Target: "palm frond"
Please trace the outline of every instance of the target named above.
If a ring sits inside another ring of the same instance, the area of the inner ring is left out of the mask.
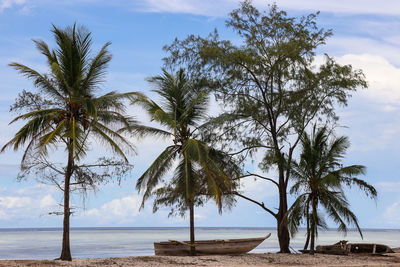
[[[150,197],[153,190],[159,183],[164,175],[169,171],[172,165],[177,153],[177,148],[174,146],[168,146],[155,160],[145,172],[138,179],[136,184],[136,188],[139,192],[143,192],[143,197],[141,207],[143,207],[146,200]]]

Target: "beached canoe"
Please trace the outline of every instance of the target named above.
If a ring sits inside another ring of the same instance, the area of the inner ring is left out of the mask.
[[[350,253],[360,253],[375,254],[394,253],[394,252],[389,246],[382,244],[378,244],[372,243],[368,244],[364,243],[351,243],[346,245],[350,247],[348,249]]]
[[[330,254],[341,255],[346,255],[350,253],[359,254],[377,254],[392,253],[394,252],[389,246],[381,244],[371,243],[347,243],[347,241],[341,241],[333,245],[317,246],[316,249],[316,253]]]
[[[243,254],[248,252],[255,248],[271,235],[270,232],[267,236],[258,238],[237,239],[219,240],[200,240],[195,242],[196,254],[199,255],[213,255],[217,254],[221,255],[228,254]],[[179,256],[188,255],[190,254],[190,248],[191,246],[189,241],[183,241],[171,240],[167,242],[155,242],[154,245],[155,251],[155,255]]]

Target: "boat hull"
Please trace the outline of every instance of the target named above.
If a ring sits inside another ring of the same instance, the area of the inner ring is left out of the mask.
[[[266,236],[259,238],[238,239],[220,240],[203,240],[195,242],[196,255],[228,255],[243,254],[249,252],[260,244],[271,235],[270,234]],[[166,242],[155,242],[154,245],[155,251],[155,255],[177,256],[181,256],[190,255],[190,247],[189,241],[179,242],[181,241],[170,241]]]
[[[322,246],[318,246],[316,247],[316,251],[317,253],[328,254],[343,255],[354,254],[376,254],[393,253],[393,250],[389,247],[387,245],[370,243],[371,244],[365,243],[356,243],[340,244],[340,241],[339,243],[332,245]]]
[[[351,244],[347,244],[351,247],[347,250],[351,253],[360,253],[375,254],[394,253],[394,252],[389,246],[381,244],[376,244],[356,243],[349,243]]]

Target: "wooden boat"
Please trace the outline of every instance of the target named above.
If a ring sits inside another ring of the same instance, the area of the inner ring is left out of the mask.
[[[316,246],[316,253],[330,254],[341,255],[348,255],[349,253],[360,254],[375,254],[394,253],[394,251],[389,247],[387,245],[371,243],[347,243],[347,241],[341,241],[332,245],[320,246]]]
[[[339,255],[346,255],[349,253],[347,245],[347,241],[343,240],[344,241],[340,241],[332,245],[318,246],[316,248],[316,253],[328,254]]]
[[[267,236],[258,238],[237,239],[219,240],[204,240],[196,241],[194,245],[196,250],[196,255],[229,254],[243,254],[249,252],[260,244],[266,239],[270,237],[270,232]],[[154,245],[155,251],[155,255],[179,256],[188,255],[190,254],[190,249],[191,245],[189,241],[184,241],[170,240],[166,242],[155,242]]]
[[[364,243],[352,243],[348,244],[349,248],[348,247],[349,253],[360,253],[375,254],[394,253],[394,251],[388,246],[383,244],[379,244],[371,243],[370,244]]]

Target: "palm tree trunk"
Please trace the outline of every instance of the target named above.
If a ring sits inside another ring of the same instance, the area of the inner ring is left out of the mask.
[[[311,239],[310,250],[310,254],[313,255],[314,253],[315,239],[315,235],[317,224],[316,226],[317,217],[316,202],[314,198],[312,201],[312,208],[311,225]]]
[[[62,249],[61,253],[60,260],[69,261],[73,260],[72,259],[70,248],[70,209],[69,205],[70,189],[70,179],[72,175],[73,163],[73,155],[72,151],[68,151],[68,161],[64,184],[64,208],[63,231]]]
[[[306,218],[307,222],[306,229],[307,230],[306,241],[303,249],[306,250],[307,250],[309,244],[310,238],[310,220],[309,207],[309,203],[307,203],[307,208],[306,212],[307,212]]]
[[[195,244],[195,240],[194,223],[194,205],[193,201],[191,201],[189,202],[190,218],[190,242],[191,246],[190,247],[190,255],[192,256],[196,256]]]

